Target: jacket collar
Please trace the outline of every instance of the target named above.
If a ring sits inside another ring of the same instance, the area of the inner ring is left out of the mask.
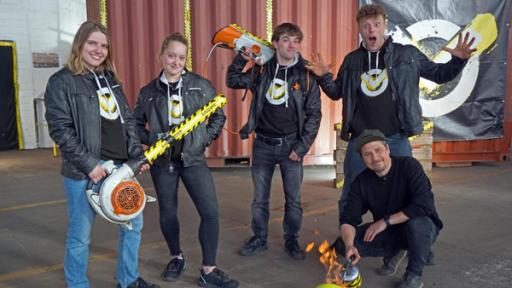
[[[274,53],[274,55],[265,65],[267,66],[267,70],[273,72],[271,73],[275,72],[275,70],[277,66],[277,57]],[[291,67],[287,68],[292,70],[301,67],[305,68],[305,61],[299,52],[297,55],[298,58],[296,63],[289,66]]]
[[[154,86],[159,90],[165,93],[167,93],[167,87],[164,87],[161,80],[162,76],[165,80],[165,76],[163,76],[163,69],[160,72],[158,77],[152,81],[154,81]],[[179,87],[183,87],[185,83],[190,76],[190,72],[188,70],[184,69],[182,74],[181,77]]]

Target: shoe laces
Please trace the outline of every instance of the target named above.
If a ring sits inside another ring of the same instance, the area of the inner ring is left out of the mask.
[[[185,260],[177,257],[174,257],[169,263],[167,267],[167,270],[174,271],[178,271],[179,269],[180,263]]]

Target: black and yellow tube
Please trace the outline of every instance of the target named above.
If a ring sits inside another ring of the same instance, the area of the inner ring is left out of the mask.
[[[142,165],[147,163],[151,164],[156,159],[164,153],[176,141],[181,140],[184,136],[188,134],[196,127],[207,120],[217,109],[220,109],[228,102],[222,93],[216,96],[205,105],[188,117],[178,126],[169,132],[164,138],[160,139],[151,145],[149,149],[145,151],[143,156],[139,159],[130,161],[127,163],[135,174],[137,173]]]

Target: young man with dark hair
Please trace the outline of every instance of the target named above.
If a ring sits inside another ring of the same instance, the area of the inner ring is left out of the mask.
[[[249,58],[241,53],[235,57],[227,72],[227,86],[236,89],[250,89],[253,94],[248,122],[240,130],[241,139],[247,139],[250,133],[255,132],[252,155],[252,174],[254,189],[254,196],[252,204],[252,225],[253,235],[244,245],[240,251],[241,255],[248,256],[267,249],[270,193],[272,178],[276,165],[280,167],[285,196],[285,212],[283,226],[286,252],[294,259],[304,259],[305,255],[297,240],[302,222],[302,213],[300,190],[303,177],[303,158],[310,148],[318,132],[321,116],[321,105],[318,87],[314,78],[310,78],[303,59],[297,51],[304,35],[297,25],[290,23],[283,23],[275,28],[272,39],[276,52],[274,57],[262,66],[257,65],[244,74],[243,70]],[[251,55],[250,47],[245,54]]]

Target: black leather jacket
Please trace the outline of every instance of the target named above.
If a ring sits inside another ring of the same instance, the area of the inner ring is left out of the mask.
[[[302,158],[309,150],[317,135],[321,119],[321,109],[320,92],[314,75],[306,70],[303,58],[299,57],[298,63],[289,68],[288,81],[294,85],[289,85],[289,94],[297,109],[298,131],[300,131],[299,140],[293,149]],[[236,89],[250,89],[253,94],[253,99],[251,103],[248,121],[239,131],[241,139],[247,139],[250,133],[255,130],[265,102],[265,94],[273,79],[276,66],[276,56],[262,66],[257,65],[252,69],[257,69],[253,73],[251,69],[244,73],[242,71],[247,62],[241,55],[237,55],[228,69],[226,82],[228,87]]]
[[[464,67],[465,61],[454,56],[450,61],[444,64],[434,63],[415,47],[411,45],[404,45],[392,42],[392,38],[388,37],[384,46],[385,51],[384,60],[387,69],[392,95],[396,106],[401,127],[406,136],[418,135],[423,132],[422,117],[422,111],[419,101],[419,78],[423,77],[437,83],[442,83],[450,81],[456,77]],[[332,80],[332,74],[330,73],[318,78],[318,82],[325,94],[333,100],[343,98],[343,117],[341,138],[348,141],[350,139],[349,130],[357,103],[357,93],[361,80],[361,75],[364,71],[365,63],[368,56],[366,49],[361,46],[346,56],[338,72],[336,80]]]
[[[134,110],[138,131],[142,143],[149,145],[157,141],[158,135],[169,131],[167,88],[159,81],[162,71],[157,78],[153,80],[141,89]],[[209,119],[193,129],[191,133],[185,136],[182,154],[183,165],[186,167],[196,165],[205,161],[204,151],[207,146],[221,134],[226,118],[222,109],[218,109]],[[182,75],[182,92],[184,111],[184,116],[188,117],[207,103],[216,96],[216,92],[210,81],[194,73],[188,71]],[[158,158],[155,162],[157,165],[164,166],[169,162],[170,156],[168,152]],[[148,123],[149,130],[145,128]]]
[[[85,179],[100,161],[101,141],[101,120],[98,97],[96,93],[97,87],[92,72],[84,75],[75,75],[67,68],[63,68],[50,77],[46,89],[44,100],[46,108],[45,116],[48,123],[50,135],[62,152],[63,163],[61,169],[61,174],[66,177],[74,179]],[[105,75],[111,86],[116,98],[121,116],[124,121],[125,138],[118,141],[126,141],[129,158],[134,158],[140,155],[142,151],[139,138],[136,133],[135,121],[132,115],[120,85],[114,84],[112,72]]]

